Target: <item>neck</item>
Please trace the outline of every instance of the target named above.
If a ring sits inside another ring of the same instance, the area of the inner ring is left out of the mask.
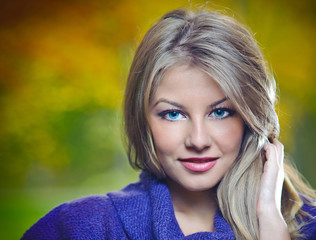
[[[211,189],[203,191],[191,191],[184,188],[178,184],[172,181],[167,181],[167,183],[171,196],[176,218],[182,230],[185,235],[193,233],[199,231],[214,231],[213,224],[214,218],[218,205],[216,195],[216,189]],[[196,226],[192,225],[192,222],[196,223]]]
[[[202,191],[191,191],[184,188],[175,182],[167,181],[167,183],[175,210],[178,210],[182,212],[188,212],[192,209],[193,210],[195,210],[199,208],[204,208],[206,207],[211,209],[215,208],[215,212],[217,208],[218,207],[216,193],[216,189],[210,189]]]

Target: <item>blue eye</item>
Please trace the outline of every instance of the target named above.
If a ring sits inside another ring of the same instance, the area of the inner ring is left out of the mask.
[[[234,110],[225,108],[217,108],[219,109],[215,109],[211,114],[215,119],[223,119],[233,115],[235,112]]]
[[[173,111],[171,113],[170,111],[167,115],[168,120],[169,119],[174,120],[178,119],[178,118],[180,115],[180,113]]]
[[[224,109],[216,109],[214,112],[214,116],[218,118],[220,118],[224,117],[227,112],[227,111],[222,110]]]
[[[183,120],[187,118],[186,117],[185,114],[177,110],[168,110],[164,111],[158,114],[161,118],[171,121]]]

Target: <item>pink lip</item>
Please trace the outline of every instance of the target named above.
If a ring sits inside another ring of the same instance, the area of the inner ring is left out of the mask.
[[[219,158],[186,158],[184,159],[179,159],[182,165],[189,170],[196,172],[204,172],[209,170],[214,167],[217,162],[217,159]]]

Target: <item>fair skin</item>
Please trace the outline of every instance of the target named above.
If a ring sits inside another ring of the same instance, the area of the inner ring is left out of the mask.
[[[260,239],[270,239],[273,235],[275,239],[286,240],[290,239],[290,237],[287,226],[283,218],[281,211],[281,201],[282,189],[284,178],[283,162],[284,158],[284,147],[279,141],[275,139],[272,143],[265,143],[264,149],[266,157],[266,161],[264,165],[264,171],[261,180],[261,186],[258,199],[257,206],[257,214],[259,221],[259,227]]]
[[[214,231],[213,220],[218,207],[216,196],[216,187],[225,174],[233,165],[238,155],[244,131],[244,122],[235,109],[232,103],[225,95],[217,83],[208,75],[197,68],[185,65],[172,67],[166,72],[157,89],[149,105],[147,114],[158,158],[167,176],[166,180],[171,196],[176,218],[184,235],[188,235],[203,231]],[[268,161],[265,166],[257,208],[260,231],[260,239],[271,239],[271,230],[278,231],[285,227],[280,239],[288,233],[282,217],[279,205],[283,179],[281,168],[275,168],[275,164],[281,167],[283,159],[282,151],[276,141],[272,144],[266,145],[265,149]],[[275,221],[269,222],[272,216]],[[266,208],[270,209],[267,215]]]

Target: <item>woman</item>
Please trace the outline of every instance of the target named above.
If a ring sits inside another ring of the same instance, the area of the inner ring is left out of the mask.
[[[316,239],[316,233],[314,193],[296,175],[293,168],[283,163],[283,146],[277,139],[279,132],[279,121],[274,109],[275,95],[275,82],[268,70],[255,42],[247,30],[234,20],[217,13],[201,11],[195,13],[184,10],[178,10],[167,13],[147,32],[136,53],[131,67],[126,89],[125,102],[125,125],[128,144],[128,156],[132,166],[142,171],[139,182],[129,185],[121,191],[109,193],[105,196],[93,196],[66,203],[54,209],[27,231],[22,239],[211,239]]]

